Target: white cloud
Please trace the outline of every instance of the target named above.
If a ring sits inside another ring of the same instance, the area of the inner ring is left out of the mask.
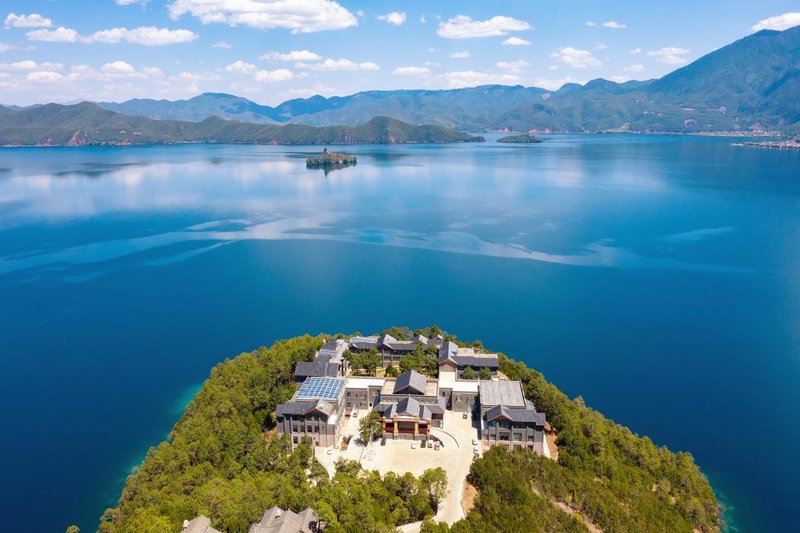
[[[500,44],[507,46],[529,46],[532,44],[530,41],[517,37],[509,37]]]
[[[576,49],[572,47],[564,47],[566,48],[561,48],[556,52],[552,53],[550,57],[556,59],[573,68],[599,67],[603,63],[598,59],[588,50]]]
[[[131,74],[136,72],[135,68],[131,65],[124,61],[120,60],[104,64],[101,68],[103,72],[111,74]]]
[[[617,83],[624,83],[631,80],[631,78],[627,76],[612,76],[610,81],[613,81]]]
[[[665,47],[657,50],[651,50],[647,52],[647,55],[654,58],[658,62],[666,64],[682,64],[688,62],[683,56],[689,53],[691,50],[675,47]]]
[[[379,14],[377,18],[390,24],[397,26],[403,25],[406,21],[407,17],[405,12],[395,12],[397,11],[381,15]]]
[[[640,73],[644,71],[645,69],[644,65],[640,64],[631,64],[633,65],[626,66],[623,70],[626,72],[636,73]]]
[[[4,24],[6,27],[25,28],[33,28],[52,27],[52,22],[50,19],[46,18],[39,14],[34,13],[29,15],[18,15],[14,13],[10,13],[6,18]]]
[[[337,2],[329,0],[173,0],[168,6],[171,17],[176,19],[186,14],[197,17],[203,24],[222,23],[232,26],[246,26],[266,30],[276,28],[290,29],[294,33],[306,33],[327,30],[337,30],[359,25],[357,18]]]
[[[159,28],[152,26],[147,27],[139,27],[131,29],[119,27],[98,31],[82,39],[84,42],[91,43],[98,42],[115,44],[123,41],[134,44],[139,44],[147,46],[159,46],[183,43],[192,41],[197,38],[197,34],[191,31],[183,29],[172,30],[164,28]]]
[[[530,29],[529,23],[511,17],[501,16],[496,16],[486,20],[474,20],[470,17],[465,15],[459,15],[439,24],[437,33],[440,37],[452,39],[479,38],[506,35],[509,31],[521,31]]]
[[[347,59],[339,59],[335,60],[329,58],[322,62],[311,66],[312,69],[318,71],[346,71],[369,70],[377,70],[380,68],[375,63],[367,62],[357,63]]]
[[[278,69],[273,71],[263,70],[257,72],[254,77],[255,81],[262,82],[276,82],[285,81],[293,78],[294,74],[287,69]]]
[[[592,21],[587,21],[586,23],[585,21],[585,26],[589,27],[593,27],[597,26],[597,23]]]
[[[62,83],[67,81],[66,77],[59,73],[50,71],[35,71],[27,74],[26,79],[31,82],[38,83]]]
[[[421,75],[429,74],[431,72],[430,68],[424,67],[410,66],[405,67],[401,67],[394,69],[393,74],[398,75],[404,75],[408,76]]]
[[[634,55],[638,55],[642,53],[642,49],[638,47],[637,48],[631,49],[629,52],[629,54]]]
[[[612,21],[609,21],[603,22],[602,26],[606,28],[613,29],[623,29],[627,28],[627,25],[616,21],[610,20]]]
[[[459,51],[453,53],[449,55],[450,58],[457,59],[464,59],[469,58],[471,54],[470,53],[469,51]]]
[[[78,39],[78,35],[77,31],[62,26],[54,30],[41,29],[29,31],[25,34],[28,40],[46,42],[74,42]]]
[[[509,62],[507,61],[501,61],[496,63],[496,67],[505,71],[512,74],[517,74],[521,72],[521,70],[530,65],[527,61],[521,60]]]
[[[38,63],[32,60],[23,60],[21,61],[15,62],[8,64],[4,63],[0,65],[0,69],[13,70],[59,70],[63,68],[63,64],[59,63],[49,63],[51,62]]]
[[[519,82],[519,77],[512,74],[501,74],[473,71],[458,71],[445,73],[443,77],[448,87],[452,88],[471,87],[483,85],[500,84],[514,84]]]
[[[426,22],[426,15],[424,14],[422,14],[419,19],[420,23],[425,24]]]
[[[239,73],[246,73],[255,71],[256,67],[254,64],[247,63],[241,60],[238,60],[233,63],[226,66],[224,69],[226,72]]]
[[[1,43],[0,41],[0,53],[2,53],[12,49],[13,48],[12,46],[5,43]]]
[[[320,55],[308,50],[296,50],[286,53],[272,52],[268,52],[260,56],[259,59],[266,60],[291,61],[319,61],[323,59]]]
[[[598,51],[606,50],[609,47],[604,43],[600,42],[596,42],[594,46],[594,49]]]
[[[224,49],[228,49],[233,48],[231,44],[225,41],[218,41],[211,46],[214,48]]]
[[[117,5],[123,6],[127,6],[136,4],[144,6],[149,0],[114,0]]]
[[[767,29],[772,30],[782,31],[792,27],[800,25],[800,12],[789,12],[781,15],[770,17],[762,20],[750,28],[755,32]]]

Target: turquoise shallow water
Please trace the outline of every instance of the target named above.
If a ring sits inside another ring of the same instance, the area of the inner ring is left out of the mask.
[[[150,447],[164,438],[185,404],[216,362],[281,338],[307,332],[376,331],[394,323],[419,327],[433,323],[528,362],[567,392],[658,443],[691,452],[727,502],[731,529],[742,531],[789,531],[798,519],[800,363],[800,153],[733,147],[730,140],[663,136],[563,136],[539,145],[355,146],[359,165],[327,174],[304,169],[304,157],[319,148],[204,145],[142,148],[10,149],[0,151],[0,426],[6,430],[0,445],[0,496],[10,531],[62,531],[71,521],[90,531],[103,509],[113,503],[125,476]]]

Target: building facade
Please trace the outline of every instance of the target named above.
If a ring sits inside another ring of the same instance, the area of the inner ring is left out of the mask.
[[[482,380],[479,384],[479,398],[481,414],[480,423],[480,434],[483,444],[487,446],[503,446],[509,449],[524,448],[542,455],[548,455],[544,434],[546,418],[544,413],[537,412],[533,404],[525,399],[522,384],[518,381]]]
[[[329,377],[312,377],[305,380],[300,388],[294,395],[291,400],[278,406],[275,413],[278,433],[289,435],[293,447],[299,444],[304,437],[309,437],[315,446],[327,447],[335,445],[344,417],[345,378]]]

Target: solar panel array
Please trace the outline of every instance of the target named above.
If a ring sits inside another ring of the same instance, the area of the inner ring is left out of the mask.
[[[310,377],[306,379],[299,391],[297,397],[299,399],[321,398],[324,399],[338,399],[344,386],[345,380],[341,378]]]

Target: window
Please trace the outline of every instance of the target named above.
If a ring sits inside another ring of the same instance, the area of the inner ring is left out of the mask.
[[[504,441],[508,441],[509,439],[509,434],[507,433],[500,433],[499,436],[499,440]]]
[[[298,427],[297,425],[293,425],[292,428],[292,432],[298,432]]]
[[[529,443],[533,443],[534,441],[534,435],[533,433],[529,433],[527,436],[527,440]]]
[[[293,437],[293,442],[294,444],[298,444],[299,442],[298,437],[296,436]]]

